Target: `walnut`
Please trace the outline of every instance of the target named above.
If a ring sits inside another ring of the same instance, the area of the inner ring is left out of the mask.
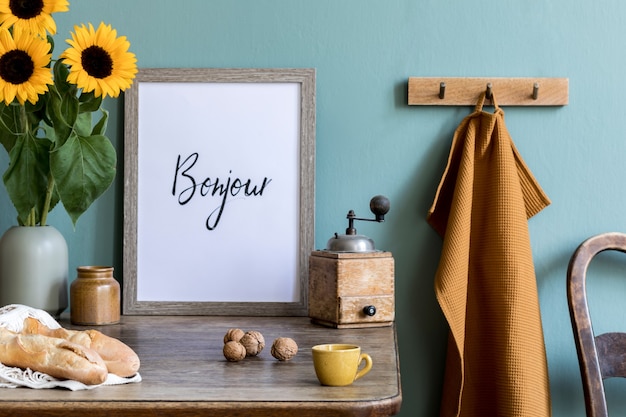
[[[224,337],[224,343],[226,343],[229,341],[234,341],[239,342],[243,335],[244,335],[244,331],[238,328],[230,328],[226,333]]]
[[[240,340],[240,343],[245,347],[247,356],[256,356],[262,351],[265,346],[265,341],[263,336],[260,332],[256,331],[247,331]]]
[[[225,357],[228,361],[234,362],[242,360],[246,357],[246,348],[242,344],[237,341],[230,341],[226,342],[223,348],[223,353]]]
[[[272,356],[280,361],[287,361],[293,358],[297,354],[298,348],[297,344],[293,339],[285,337],[279,337],[274,341],[272,346],[271,351]]]

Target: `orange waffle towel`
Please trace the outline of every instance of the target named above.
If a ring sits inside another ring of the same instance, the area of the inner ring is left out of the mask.
[[[513,417],[517,416],[540,417],[551,415],[548,373],[536,283],[527,220],[551,203],[515,148],[504,122],[504,113],[492,98],[495,109],[493,114],[481,110],[486,96],[483,92],[473,113],[465,118],[455,132],[447,166],[428,216],[428,222],[443,238],[443,247],[435,281],[436,296],[450,327],[445,378],[440,415],[444,417],[454,416],[473,417]]]

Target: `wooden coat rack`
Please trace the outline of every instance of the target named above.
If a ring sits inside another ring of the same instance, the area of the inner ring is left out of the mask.
[[[567,78],[492,78],[410,77],[408,83],[408,105],[446,106],[475,105],[481,93],[486,91],[488,99],[493,91],[499,106],[562,106],[567,105],[569,99]]]

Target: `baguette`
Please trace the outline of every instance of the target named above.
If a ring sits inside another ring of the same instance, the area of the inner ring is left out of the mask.
[[[86,330],[82,331],[70,330],[64,328],[52,329],[49,328],[36,319],[29,317],[25,319],[22,334],[37,334],[50,337],[63,339],[82,346],[97,352],[104,361],[109,372],[122,377],[129,377],[136,374],[140,366],[140,360],[134,351],[128,346],[119,340],[105,335],[97,330]]]
[[[63,339],[31,334],[21,334],[13,332],[4,328],[0,328],[0,362],[5,365],[41,372],[59,379],[69,379],[78,381],[88,385],[97,385],[106,381],[108,373],[107,367],[98,353],[81,345]]]

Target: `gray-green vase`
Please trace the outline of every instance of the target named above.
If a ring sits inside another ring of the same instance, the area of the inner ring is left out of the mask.
[[[21,304],[36,308],[41,309],[56,317],[68,307],[68,248],[64,237],[58,230],[51,226],[37,226],[33,227],[15,226],[8,229],[0,239],[0,307],[10,304]]]

